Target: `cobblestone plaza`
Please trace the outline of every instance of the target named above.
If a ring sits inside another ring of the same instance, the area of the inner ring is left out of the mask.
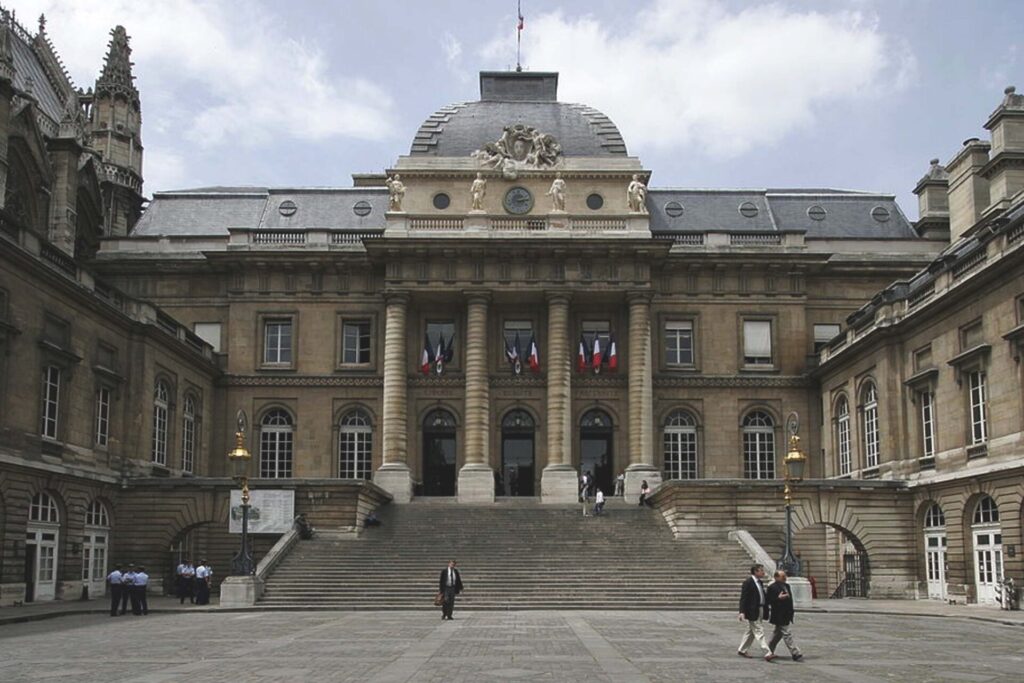
[[[61,680],[146,683],[243,681],[253,683],[316,681],[481,683],[486,681],[635,682],[771,680],[868,683],[879,681],[1019,681],[1024,659],[1020,645],[1021,627],[963,618],[879,614],[819,613],[797,615],[795,634],[807,658],[796,664],[783,655],[773,663],[737,657],[734,652],[742,631],[733,614],[721,612],[457,612],[455,621],[442,623],[434,612],[333,612],[155,613],[147,618],[118,618],[88,614],[0,627],[0,679],[7,682]]]

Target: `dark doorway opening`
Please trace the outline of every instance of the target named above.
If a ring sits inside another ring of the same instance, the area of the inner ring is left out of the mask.
[[[508,413],[502,421],[502,466],[497,478],[498,482],[496,494],[500,496],[535,496],[535,424],[533,418],[523,410],[513,410]]]
[[[422,491],[424,496],[454,496],[456,487],[456,425],[454,417],[447,410],[437,409],[426,416],[423,427],[423,446]]]
[[[603,491],[606,496],[614,493],[613,428],[612,419],[603,411],[595,409],[584,414],[580,423],[580,463],[582,472],[590,472],[593,476],[595,485]]]

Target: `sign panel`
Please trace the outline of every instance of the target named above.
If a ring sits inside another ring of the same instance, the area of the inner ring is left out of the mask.
[[[250,491],[250,503],[248,525],[249,533],[257,534],[266,533],[285,533],[291,529],[295,515],[294,490],[277,490],[257,489]],[[241,534],[242,528],[241,490],[231,490],[229,532]]]

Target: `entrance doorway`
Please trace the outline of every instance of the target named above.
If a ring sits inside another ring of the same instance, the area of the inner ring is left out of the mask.
[[[580,423],[580,464],[582,472],[590,472],[594,478],[595,485],[607,495],[614,493],[613,428],[613,423],[608,414],[601,410],[595,409],[584,414]]]
[[[442,409],[437,409],[428,414],[424,421],[423,432],[422,493],[426,496],[454,496],[456,487],[456,422],[451,413]]]
[[[977,604],[997,605],[997,586],[1003,579],[1002,538],[998,508],[992,497],[986,496],[977,503],[972,522],[972,531],[974,546]]]
[[[60,516],[56,503],[52,497],[45,493],[40,492],[35,495],[31,502],[25,540],[26,546],[24,577],[26,585],[26,601],[53,600],[56,596],[56,563],[59,534]]]
[[[501,496],[535,496],[535,424],[533,418],[524,410],[512,410],[502,419],[502,461],[497,494]]]
[[[926,512],[924,526],[927,589],[929,599],[946,600],[946,561],[947,541],[944,514],[938,504],[932,504]]]
[[[88,590],[88,595],[93,598],[104,595],[106,591],[106,581],[110,527],[109,515],[104,505],[99,501],[93,501],[86,514],[86,521],[83,538],[83,552],[82,575],[83,584]]]

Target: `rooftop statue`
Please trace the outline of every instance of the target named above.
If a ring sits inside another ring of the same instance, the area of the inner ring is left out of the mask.
[[[565,200],[566,182],[562,177],[561,173],[557,173],[549,190],[546,194],[552,198],[552,210],[556,212],[565,212]]]
[[[647,213],[646,204],[647,189],[644,183],[640,180],[638,175],[634,174],[627,188],[627,201],[630,212],[637,213]]]
[[[386,185],[389,191],[389,211],[402,212],[402,203],[405,193],[405,186],[400,180],[400,175],[396,174],[386,180]]]
[[[470,189],[471,195],[471,210],[476,211],[483,211],[483,200],[486,194],[486,186],[487,182],[483,177],[481,173],[477,173],[476,178],[473,182]]]
[[[502,135],[495,143],[488,143],[471,154],[482,165],[502,170],[504,175],[514,178],[518,168],[531,168],[536,169],[552,167],[558,163],[562,148],[553,136],[542,133],[533,127],[522,124],[506,125]]]

